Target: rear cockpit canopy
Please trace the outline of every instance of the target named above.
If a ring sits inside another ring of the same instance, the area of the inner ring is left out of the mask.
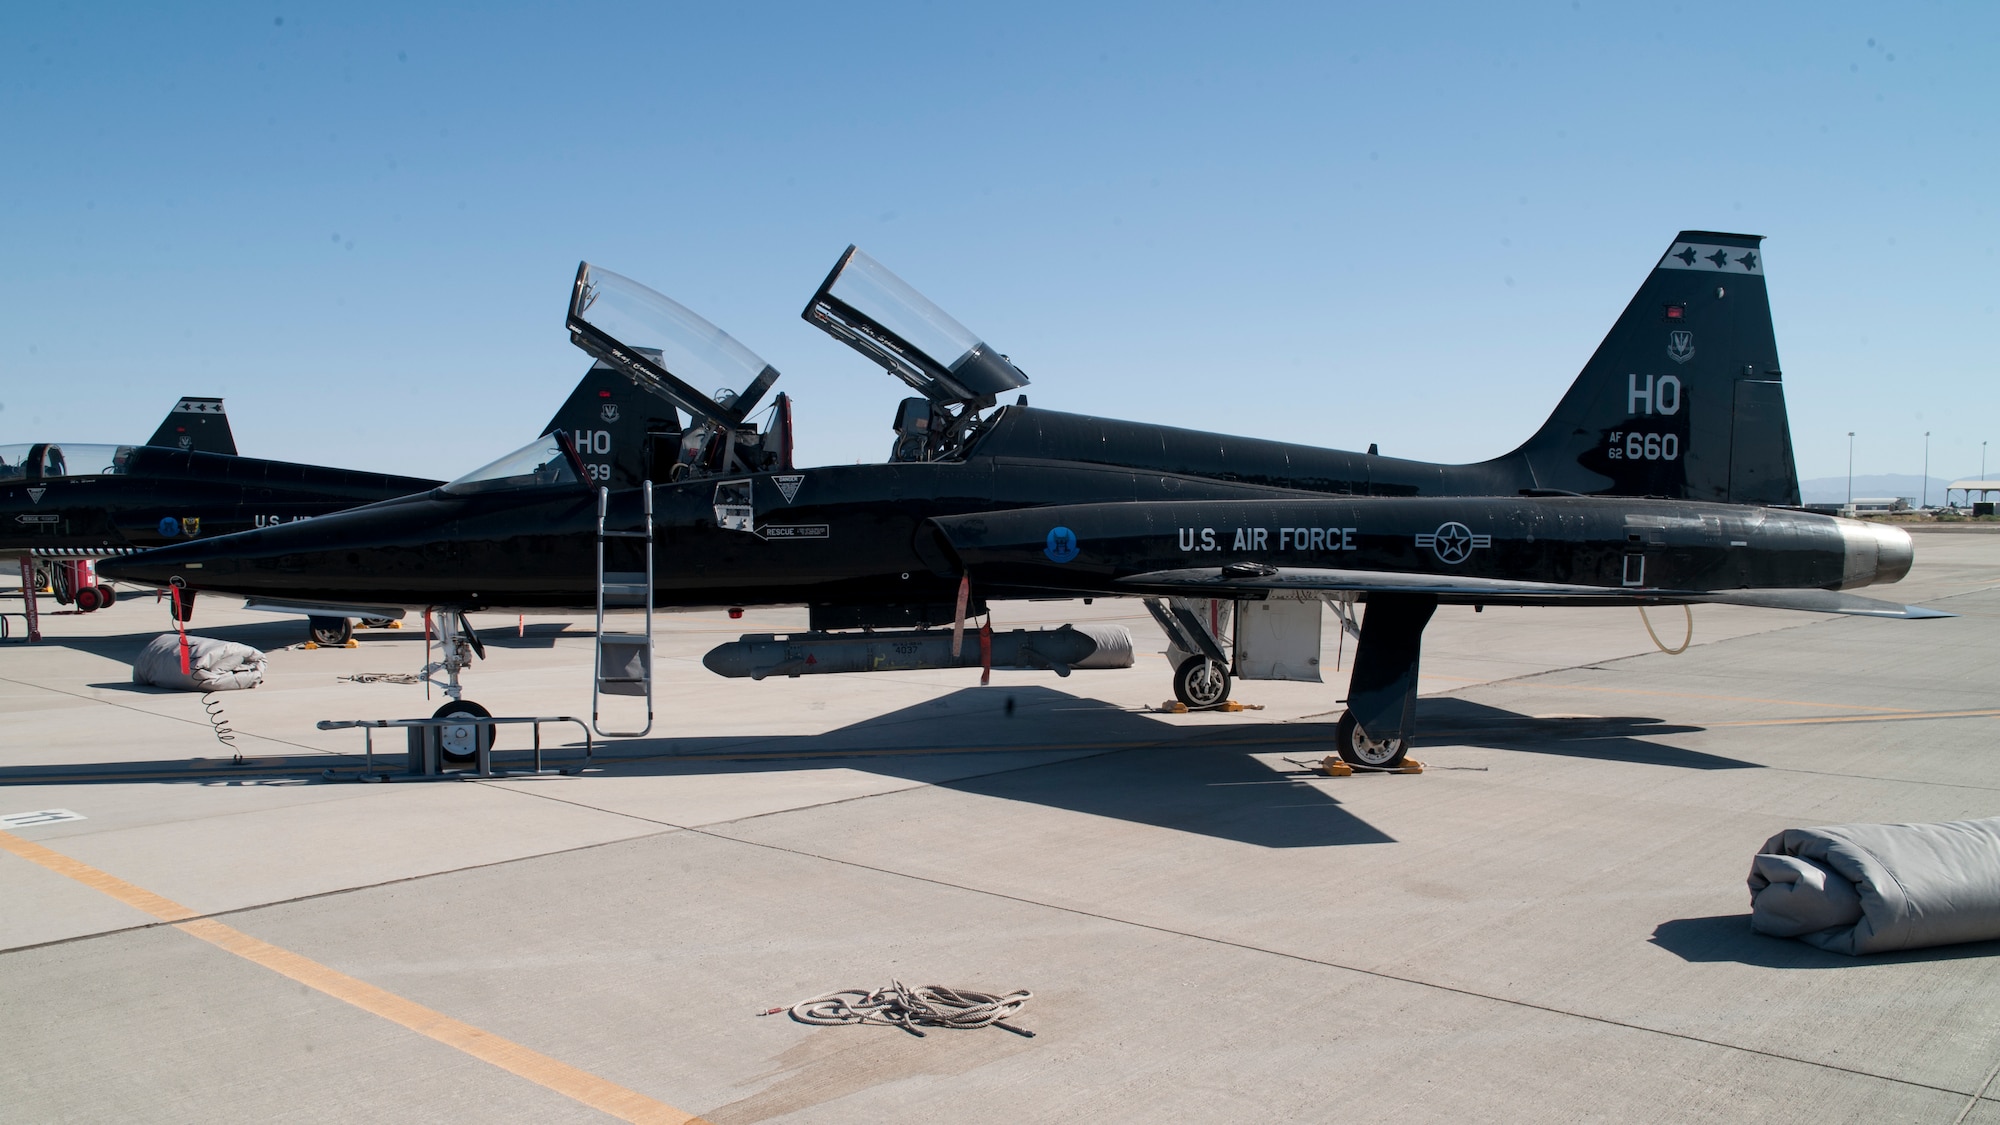
[[[960,459],[991,420],[979,414],[995,405],[999,394],[1028,385],[1029,379],[1021,370],[928,299],[855,246],[849,246],[803,312],[803,318],[870,358],[924,396],[902,401],[896,415],[891,461],[940,461]]]
[[[571,456],[562,446],[562,433],[547,434],[511,453],[442,486],[441,491],[455,496],[506,489],[578,484],[581,479],[573,466]]]
[[[974,410],[992,406],[999,394],[1027,385],[1029,377],[927,298],[856,247],[850,245],[806,308],[804,318],[877,362],[932,401],[942,404],[973,404]]]

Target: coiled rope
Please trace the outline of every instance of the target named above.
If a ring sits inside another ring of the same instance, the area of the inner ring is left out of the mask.
[[[1644,605],[1637,606],[1647,632],[1659,650],[1669,655],[1678,655],[1684,653],[1691,644],[1692,636],[1692,619],[1691,606],[1683,602],[1682,607],[1686,616],[1686,634],[1681,645],[1676,648],[1669,648],[1661,641],[1650,622]]]
[[[881,1024],[899,1027],[921,1038],[925,1033],[920,1027],[967,1029],[995,1026],[1025,1037],[1034,1037],[1034,1032],[1000,1022],[1019,1012],[1033,994],[1025,989],[1001,995],[934,985],[912,988],[893,980],[889,986],[872,991],[857,989],[838,990],[793,1005],[789,1010],[792,1019],[802,1023],[824,1026],[844,1024]],[[778,1008],[760,1014],[775,1014],[786,1009]]]

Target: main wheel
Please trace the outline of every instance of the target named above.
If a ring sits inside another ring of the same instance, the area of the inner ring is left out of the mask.
[[[343,617],[309,616],[308,620],[309,634],[312,642],[322,647],[335,648],[345,646],[352,637],[353,627],[350,619]]]
[[[1344,712],[1338,722],[1336,732],[1337,752],[1342,759],[1352,765],[1383,769],[1393,769],[1401,765],[1409,749],[1409,737],[1390,740],[1376,740],[1369,738],[1359,726],[1351,712]]]
[[[1212,709],[1229,699],[1230,678],[1223,665],[1205,656],[1195,655],[1182,662],[1176,670],[1173,679],[1173,689],[1178,700],[1193,710]]]
[[[496,727],[467,724],[463,726],[447,726],[440,729],[440,752],[445,761],[464,763],[476,761],[478,747],[473,738],[481,738],[490,752],[496,738]],[[447,702],[434,713],[434,718],[491,717],[491,712],[476,702],[461,700]]]

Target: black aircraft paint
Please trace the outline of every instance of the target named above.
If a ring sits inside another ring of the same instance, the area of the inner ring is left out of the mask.
[[[933,572],[1009,596],[1114,595],[1237,600],[1346,598],[1365,602],[1367,609],[1347,702],[1352,722],[1342,737],[1342,753],[1368,765],[1390,765],[1406,751],[1414,712],[1422,628],[1438,605],[1650,605],[1710,602],[1885,617],[1947,615],[1837,592],[1902,579],[1914,561],[1910,536],[1900,528],[1789,510],[1634,498],[1371,497],[1350,499],[1277,499],[1056,506],[935,518],[918,546]],[[1354,744],[1355,726],[1380,759]]]
[[[436,488],[441,481],[238,456],[220,399],[182,398],[154,436],[154,444],[140,446],[43,443],[0,450],[0,555],[41,559],[115,557],[165,545],[204,542],[247,530],[286,525]],[[588,372],[543,432],[570,432],[579,448],[591,451],[584,471],[608,482],[635,481],[643,476],[649,433],[678,436],[674,415],[615,373],[597,367]]]
[[[1378,693],[1402,702],[1414,690],[1417,648],[1431,606],[1466,594],[1391,580],[1431,573],[1471,518],[1492,526],[1466,533],[1457,575],[1519,586],[1513,600],[1557,597],[1605,602],[1696,600],[1661,581],[1695,582],[1704,601],[1779,586],[1817,598],[1865,569],[1869,580],[1892,580],[1908,539],[1886,545],[1867,527],[1747,505],[1796,504],[1798,492],[1757,237],[1686,231],[1675,239],[1545,425],[1516,451],[1477,465],[1441,465],[996,404],[1028,376],[852,247],[805,309],[805,318],[869,355],[921,394],[898,407],[890,463],[791,470],[788,409],[762,433],[745,420],[777,372],[692,312],[617,275],[580,267],[568,320],[574,343],[690,417],[671,464],[653,456],[644,472],[655,485],[656,605],[666,607],[808,604],[817,629],[938,625],[952,620],[960,578],[974,574],[973,614],[989,599],[1055,592],[1143,593],[1208,589],[1247,599],[1273,596],[1270,585],[1122,584],[1139,560],[1152,569],[1301,566],[1288,540],[1236,551],[1234,530],[1308,528],[1307,552],[1325,552],[1327,529],[1345,529],[1340,550],[1378,583],[1351,587],[1370,607],[1358,658]],[[124,579],[256,595],[449,609],[584,608],[593,605],[596,493],[583,460],[546,442],[509,463],[425,493],[313,521],[152,552],[105,568]],[[641,521],[639,489],[610,493],[608,527],[631,530]],[[1371,719],[1375,743],[1407,746],[1407,717]],[[1653,571],[1625,587],[1633,534]],[[1155,558],[1156,537],[1179,550],[1184,527],[1202,553]],[[722,382],[745,390],[711,399],[693,388]],[[982,520],[993,543],[970,539]],[[1473,600],[1508,601],[1496,587]]]

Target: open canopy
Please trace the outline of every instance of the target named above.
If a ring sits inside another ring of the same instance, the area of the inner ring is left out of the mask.
[[[849,246],[805,309],[803,318],[870,357],[935,403],[991,405],[998,394],[1027,385],[1029,377],[928,299],[855,246]]]
[[[740,423],[779,376],[776,370],[729,335],[675,301],[628,278],[586,263],[580,264],[567,320],[574,343],[699,420],[730,426]],[[698,388],[717,387],[711,396]]]

